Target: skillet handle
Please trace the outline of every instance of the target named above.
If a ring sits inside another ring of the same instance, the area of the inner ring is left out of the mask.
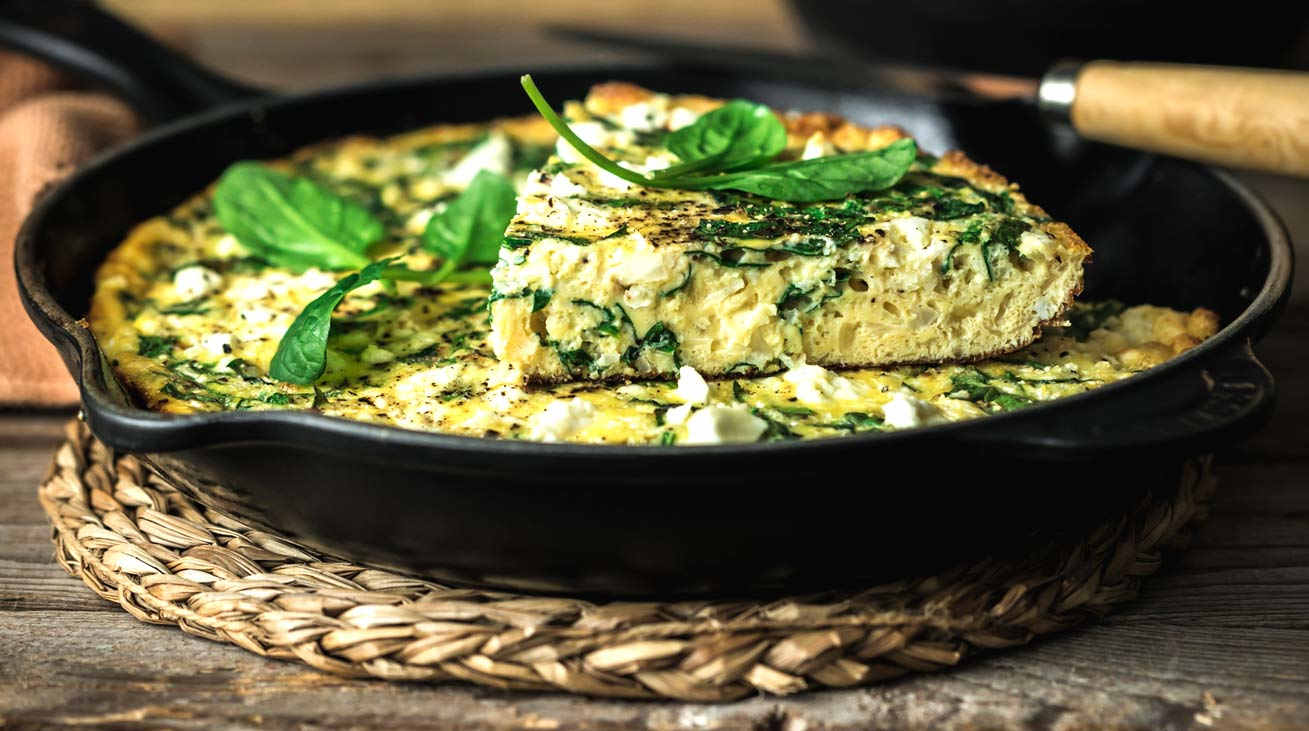
[[[1060,460],[1097,459],[1113,454],[1131,454],[1156,457],[1165,454],[1201,454],[1232,445],[1263,425],[1271,414],[1275,399],[1275,384],[1270,373],[1254,354],[1248,338],[1198,368],[1184,369],[1177,377],[1124,394],[1095,410],[1084,410],[1075,422],[1063,417],[1056,421],[1044,418],[987,431],[979,437],[980,446],[1021,451],[1024,458]]]
[[[224,77],[201,66],[97,6],[92,0],[5,0],[0,5],[0,47],[30,54],[59,68],[100,83],[123,98],[151,123],[157,124],[234,101],[264,95],[262,90]]]

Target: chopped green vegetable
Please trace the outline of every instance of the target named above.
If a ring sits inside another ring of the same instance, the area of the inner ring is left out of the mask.
[[[729,171],[752,167],[776,157],[786,146],[787,134],[784,126],[769,107],[737,98],[701,116],[695,122],[668,135],[665,141],[666,147],[680,158],[682,163],[653,173],[655,179],[675,177],[712,168],[718,171]]]
[[[383,271],[395,260],[388,259],[370,263],[358,272],[347,275],[326,292],[308,304],[292,323],[284,335],[270,364],[269,375],[277,380],[304,385],[312,384],[325,370],[327,341],[330,331],[332,312],[349,292],[379,279]]]
[[[255,255],[273,264],[299,271],[312,267],[335,270],[363,267],[368,263],[367,249],[384,235],[383,224],[362,205],[333,193],[308,178],[287,176],[258,162],[236,162],[224,172],[218,183],[213,197],[215,212],[221,225]]]
[[[690,155],[700,154],[696,151],[722,148],[723,157],[711,156],[713,163],[700,163],[695,174],[688,173],[647,176],[623,167],[593,148],[576,135],[548,104],[530,77],[525,74],[520,82],[538,111],[565,141],[581,155],[602,169],[626,181],[647,187],[692,190],[732,190],[753,193],[770,199],[801,202],[813,202],[838,199],[850,194],[884,189],[895,184],[913,166],[918,149],[912,138],[901,139],[879,150],[779,163],[775,162],[733,171],[719,165],[724,160],[736,160],[738,164],[756,165],[755,161],[744,163],[731,150],[736,149],[735,136],[726,137],[712,145],[706,142],[698,145],[688,143],[683,149]],[[765,128],[740,136],[749,140],[760,151],[771,148],[771,141],[766,147],[757,140],[770,140]]]
[[[512,184],[502,176],[484,169],[478,173],[466,190],[455,199],[441,212],[430,218],[423,235],[423,247],[441,256],[444,260],[440,271],[452,271],[465,264],[490,265],[496,262],[505,231],[513,217],[516,207],[516,197]]]

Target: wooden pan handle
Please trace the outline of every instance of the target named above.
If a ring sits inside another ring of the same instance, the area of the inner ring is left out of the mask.
[[[1087,138],[1228,166],[1248,168],[1309,177],[1309,73],[1169,64],[1096,61],[1083,65],[1075,78],[1070,115],[1074,127]]]

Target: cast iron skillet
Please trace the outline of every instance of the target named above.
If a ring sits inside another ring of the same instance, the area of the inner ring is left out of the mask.
[[[22,298],[33,319],[59,350],[81,388],[84,414],[96,436],[117,449],[139,452],[196,499],[353,559],[460,582],[538,590],[634,595],[794,591],[891,578],[986,552],[1008,554],[1067,537],[1149,491],[1171,489],[1186,459],[1243,439],[1266,420],[1273,402],[1273,382],[1249,347],[1272,323],[1288,295],[1292,256],[1284,229],[1265,205],[1225,174],[1197,165],[1077,142],[1018,107],[946,105],[863,89],[819,88],[739,76],[728,70],[653,65],[532,70],[552,99],[579,98],[593,82],[620,77],[656,89],[753,98],[781,107],[832,110],[865,122],[901,122],[933,151],[958,146],[1024,185],[1031,198],[1074,225],[1097,250],[1084,297],[1217,309],[1225,326],[1215,338],[1163,367],[1089,393],[1003,415],[906,432],[799,442],[683,448],[615,447],[499,441],[411,431],[289,411],[160,416],[130,404],[83,323],[94,269],[133,224],[163,212],[212,181],[234,159],[277,157],[307,144],[351,133],[388,133],[430,123],[468,121],[529,112],[515,70],[374,83],[288,97],[245,98],[173,121],[94,162],[41,200],[20,233],[16,259]],[[149,105],[178,113],[245,90],[206,80],[199,95],[182,84],[135,84],[138,98],[154,87],[170,92]],[[114,73],[139,81],[128,55]],[[173,58],[193,79],[207,76]],[[96,41],[122,40],[100,28]]]

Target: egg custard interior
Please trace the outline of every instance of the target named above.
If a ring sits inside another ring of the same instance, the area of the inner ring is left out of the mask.
[[[490,341],[497,356],[530,383],[672,376],[685,364],[707,376],[768,374],[785,370],[795,362],[841,367],[973,360],[1030,345],[1045,324],[1057,323],[1082,286],[1082,264],[1091,251],[1069,227],[1052,219],[1006,180],[955,151],[941,158],[917,154],[912,140],[896,127],[864,128],[827,115],[781,114],[761,109],[772,124],[779,164],[768,169],[778,174],[740,181],[741,172],[716,176],[719,183],[772,192],[781,184],[784,201],[729,189],[697,189],[707,177],[692,177],[669,189],[641,186],[601,168],[564,143],[545,169],[529,175],[494,271]],[[667,97],[628,84],[613,83],[595,87],[584,102],[565,110],[572,131],[627,169],[658,177],[677,170],[723,127],[750,124],[750,107],[740,102],[707,112],[702,136],[691,122],[712,103],[697,97]],[[874,182],[887,167],[899,177],[830,199],[811,200],[810,191],[785,185],[838,160],[862,160],[881,154],[886,158],[856,173]]]
[[[653,381],[526,384],[495,354],[496,306],[512,301],[528,321],[559,296],[533,288],[509,291],[476,276],[433,283],[379,278],[345,293],[317,324],[329,330],[322,373],[303,384],[272,377],[272,364],[285,335],[305,309],[333,288],[349,269],[274,264],[219,223],[211,188],[163,216],[143,222],[98,270],[88,323],[122,383],[145,408],[168,413],[253,409],[313,409],[322,414],[410,428],[490,438],[663,445],[828,437],[969,419],[1083,392],[1150,368],[1200,343],[1218,330],[1215,313],[1106,302],[1074,304],[1021,350],[969,363],[837,370],[788,356],[764,367],[706,375],[671,358],[670,340],[650,337],[650,327],[629,329],[621,308],[558,300],[586,315],[587,347],[613,338],[617,360],[634,344],[618,341],[640,330],[642,357],[658,366]],[[527,186],[586,185],[597,173],[570,153],[541,118],[436,127],[385,139],[350,138],[310,148],[268,166],[295,180],[305,180],[366,210],[381,228],[367,255],[422,273],[441,268],[442,256],[423,244],[432,220],[453,205],[483,170],[504,177],[520,192]],[[971,217],[992,227],[1017,200],[1019,216],[1040,232],[1039,209],[1030,208],[1005,186],[961,184],[913,174],[880,195],[925,219],[944,208],[967,212],[947,225],[967,229]],[[658,131],[687,125],[717,101],[652,95],[627,120],[596,118],[604,129],[623,125],[644,144],[656,147]],[[850,135],[876,134],[821,115],[788,130],[819,151]],[[606,350],[574,353],[545,348],[569,368],[590,369]],[[730,236],[710,242],[709,255],[680,262],[688,272],[734,247]],[[501,271],[532,255],[511,244],[500,250]],[[823,281],[803,302],[822,302],[836,283]],[[746,205],[775,205],[734,192],[722,198]],[[518,207],[538,205],[543,198],[524,196]],[[1017,266],[1007,250],[996,267]],[[572,104],[571,116],[592,114]],[[622,201],[612,188],[607,201]]]

